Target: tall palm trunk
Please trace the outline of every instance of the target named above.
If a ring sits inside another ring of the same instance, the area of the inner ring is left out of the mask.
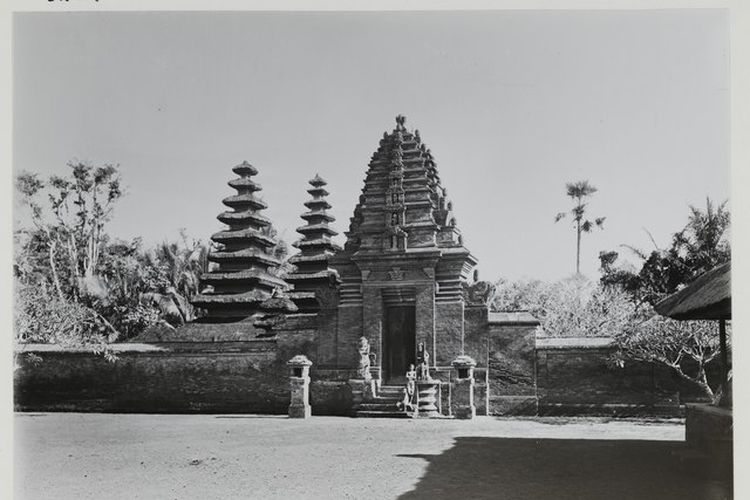
[[[577,222],[577,239],[576,262],[576,275],[580,274],[580,254],[581,232],[581,225],[580,218]]]

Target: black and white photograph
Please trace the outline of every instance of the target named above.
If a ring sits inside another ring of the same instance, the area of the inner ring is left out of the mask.
[[[735,143],[749,129],[736,113],[748,100],[738,86],[740,9],[718,1],[691,6],[614,2],[612,6],[492,6],[314,3],[307,6],[164,2],[134,6],[123,0],[13,2],[7,13],[8,126],[5,177],[8,237],[4,296],[8,353],[7,484],[0,497],[23,499],[275,499],[728,500],[743,497],[738,428],[743,400],[743,300],[739,282],[749,247],[737,235],[750,210],[736,195],[749,178]]]

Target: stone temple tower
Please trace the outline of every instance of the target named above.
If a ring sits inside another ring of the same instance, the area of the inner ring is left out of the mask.
[[[210,237],[217,245],[217,249],[209,253],[208,260],[218,264],[218,269],[204,274],[201,280],[201,293],[195,296],[191,302],[196,306],[207,310],[207,318],[240,318],[252,316],[257,313],[280,312],[291,309],[289,301],[275,298],[278,292],[289,289],[288,283],[272,274],[281,262],[270,253],[278,241],[272,236],[270,221],[259,212],[268,206],[255,195],[263,188],[251,178],[257,175],[257,169],[247,162],[243,162],[232,169],[239,177],[229,181],[228,185],[237,190],[237,194],[224,199],[223,204],[232,209],[221,213],[217,218],[229,228]]]
[[[322,343],[318,351],[322,362],[342,367],[351,365],[355,358],[353,347],[360,336],[366,337],[377,354],[377,362],[384,382],[398,381],[415,360],[417,345],[423,342],[434,367],[447,366],[462,351],[464,330],[464,305],[462,290],[477,262],[464,245],[446,191],[442,186],[432,154],[422,141],[419,131],[407,131],[404,116],[398,116],[396,128],[390,133],[386,132],[371,159],[359,200],[352,217],[344,249],[330,261],[341,277],[337,336],[332,348],[324,349],[328,344]]]

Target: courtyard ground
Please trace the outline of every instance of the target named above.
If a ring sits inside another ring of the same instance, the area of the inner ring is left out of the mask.
[[[482,416],[472,421],[357,419],[331,417],[291,420],[281,416],[86,414],[64,413],[20,413],[15,415],[15,497],[19,499],[305,499],[596,499],[687,499],[715,500],[731,498],[730,481],[708,477],[691,469],[684,443],[684,424],[680,421],[632,421],[597,419],[503,419]]]

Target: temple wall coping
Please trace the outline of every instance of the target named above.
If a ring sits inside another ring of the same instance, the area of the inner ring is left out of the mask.
[[[533,316],[532,314],[527,311],[515,311],[511,312],[490,312],[488,316],[488,324],[493,325],[522,326],[537,326],[540,324],[538,319]]]

